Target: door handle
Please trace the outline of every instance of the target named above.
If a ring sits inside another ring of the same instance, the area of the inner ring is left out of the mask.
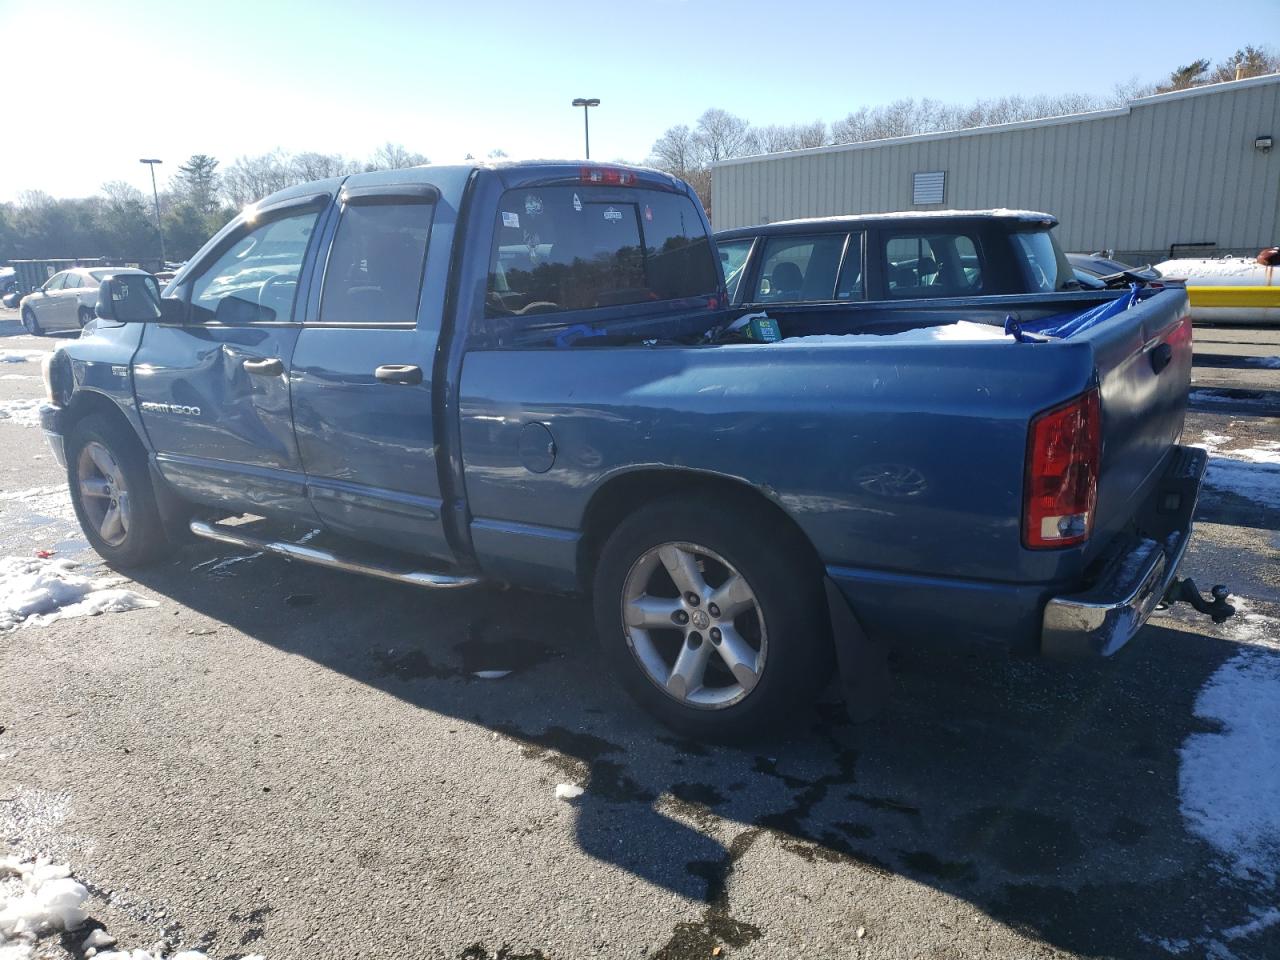
[[[374,372],[375,378],[380,382],[398,384],[415,385],[423,383],[423,374],[421,368],[415,365],[405,365],[391,364],[378,366]]]
[[[1149,356],[1151,365],[1154,373],[1158,374],[1169,365],[1173,357],[1173,348],[1167,343],[1161,343],[1151,351]]]
[[[278,358],[267,358],[258,360],[244,360],[242,364],[244,370],[251,374],[269,376],[281,375],[284,371],[283,361]]]

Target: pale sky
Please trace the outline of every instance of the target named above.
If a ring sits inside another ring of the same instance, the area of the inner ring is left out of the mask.
[[[1004,95],[1077,92],[1107,94],[1119,81],[1154,81],[1197,57],[1224,58],[1246,43],[1280,46],[1280,0],[1205,3],[1165,0],[1151,7],[1110,2],[839,2],[835,0],[567,0],[452,2],[185,2],[0,0],[6,135],[0,147],[0,201],[34,188],[59,196],[93,195],[105,181],[121,179],[150,190],[140,157],[160,157],[165,178],[191,153],[209,153],[224,161],[272,150],[338,152],[363,160],[382,141],[399,142],[441,163],[502,148],[514,157],[581,157],[583,113],[570,107],[573,97],[599,97],[603,104],[591,112],[593,157],[642,161],[661,131],[717,105],[759,124],[839,119],[852,110],[911,96],[962,102]]]

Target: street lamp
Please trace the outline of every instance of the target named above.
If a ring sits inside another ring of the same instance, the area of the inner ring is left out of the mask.
[[[599,98],[577,98],[572,101],[572,106],[577,107],[583,107],[584,113],[585,158],[590,159],[589,130],[589,108],[599,106],[601,102]]]
[[[140,159],[140,162],[149,166],[151,173],[156,224],[160,242],[161,262],[161,269],[164,269],[164,265],[167,260],[165,250],[157,188],[156,184],[155,165],[163,162],[159,159]]]

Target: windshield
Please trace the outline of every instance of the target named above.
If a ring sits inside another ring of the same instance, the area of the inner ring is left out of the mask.
[[[1012,234],[1016,251],[1021,255],[1032,291],[1051,292],[1078,288],[1079,283],[1073,271],[1049,230],[1018,231]]]

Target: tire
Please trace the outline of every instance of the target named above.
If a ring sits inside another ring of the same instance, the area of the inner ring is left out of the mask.
[[[760,508],[731,499],[702,497],[662,500],[642,508],[620,524],[603,546],[593,581],[593,604],[597,633],[604,655],[622,684],[637,701],[664,724],[689,737],[711,740],[738,740],[768,725],[780,724],[803,713],[831,677],[832,647],[821,572],[797,531]],[[747,589],[722,590],[736,572]],[[676,598],[678,578],[695,588]],[[723,609],[712,601],[718,596],[725,604]],[[706,668],[698,674],[698,656]]]
[[[78,311],[78,323],[80,328],[83,329],[89,322],[93,320],[95,316],[93,312],[87,308],[81,307]]]
[[[29,308],[22,310],[22,324],[29,334],[36,336],[42,336],[43,332],[33,311]]]
[[[75,423],[68,433],[66,444],[67,470],[72,502],[80,525],[91,545],[111,566],[124,568],[142,566],[163,557],[171,548],[159,516],[144,449],[128,425],[104,415],[94,413]],[[107,522],[113,506],[116,510],[115,522]]]

